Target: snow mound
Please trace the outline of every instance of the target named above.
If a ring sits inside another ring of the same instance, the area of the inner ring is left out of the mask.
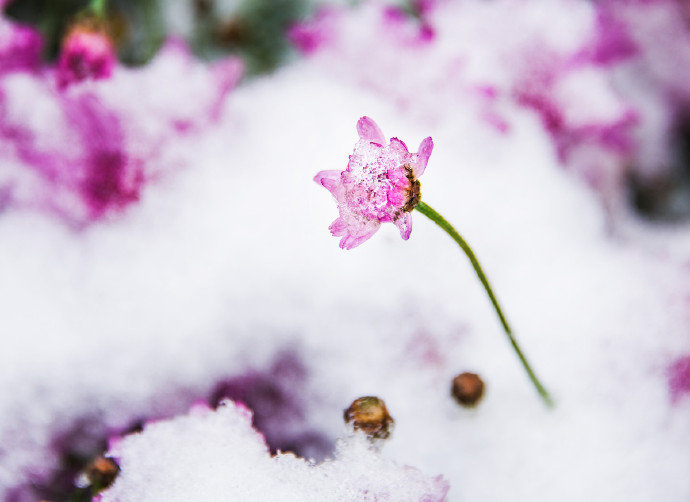
[[[402,467],[384,457],[360,434],[354,434],[339,442],[334,459],[316,464],[290,453],[271,456],[262,436],[251,427],[251,411],[243,406],[226,401],[214,411],[204,406],[194,407],[188,415],[147,425],[142,433],[133,434],[116,443],[109,453],[118,458],[122,471],[114,485],[102,495],[101,502],[158,501],[172,502],[194,500],[217,501],[349,501],[418,501],[431,502],[444,500],[449,486],[441,477],[431,478],[412,467]]]

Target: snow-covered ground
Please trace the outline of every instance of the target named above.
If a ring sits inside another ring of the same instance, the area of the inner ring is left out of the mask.
[[[690,351],[688,328],[689,227],[660,228],[637,220],[623,206],[622,178],[636,149],[588,126],[618,130],[633,111],[646,126],[638,101],[657,111],[661,84],[645,95],[615,86],[632,69],[591,62],[562,66],[587,45],[598,14],[589,3],[563,1],[546,14],[539,2],[441,3],[427,15],[435,36],[418,39],[415,25],[386,12],[381,29],[376,5],[329,19],[336,26],[360,25],[361,52],[352,39],[328,40],[318,50],[274,74],[246,82],[229,94],[213,124],[154,137],[158,154],[145,165],[152,173],[136,201],[77,227],[52,205],[14,204],[11,195],[0,217],[0,492],[7,501],[58,500],[75,475],[65,459],[102,454],[109,439],[123,471],[103,500],[442,500],[461,501],[593,500],[678,501],[690,499],[690,400],[669,388],[669,370]],[[362,114],[374,118],[387,136],[397,136],[411,146],[432,135],[435,146],[422,180],[422,199],[445,215],[473,245],[533,366],[557,401],[554,410],[543,406],[511,349],[470,265],[452,241],[418,212],[407,243],[390,224],[353,251],[342,251],[327,230],[338,211],[330,195],[311,180],[318,170],[344,169],[357,137],[354,125]],[[396,426],[379,450],[368,451],[343,423],[343,409],[363,394],[383,398]],[[461,409],[449,394],[452,377],[466,370],[480,374],[488,387],[477,409]],[[249,427],[246,411],[229,403],[212,412],[197,402],[216,405],[225,397],[243,401],[255,412],[255,425],[272,450],[290,450],[317,463],[271,454]],[[534,46],[554,57],[539,67],[554,75],[532,86],[517,77],[534,75]],[[543,115],[551,108],[568,117],[551,128]],[[369,47],[366,41],[391,35],[390,46]],[[35,92],[27,85],[13,92]]]

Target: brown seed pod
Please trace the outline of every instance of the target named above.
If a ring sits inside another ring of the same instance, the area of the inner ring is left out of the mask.
[[[89,463],[85,469],[84,472],[90,484],[94,489],[101,490],[109,487],[115,480],[120,471],[118,464],[113,459],[102,456],[98,456]]]
[[[458,403],[466,407],[473,407],[477,405],[483,396],[484,390],[484,383],[481,378],[476,373],[465,372],[458,375],[453,379],[452,384],[451,393]]]
[[[387,409],[383,400],[373,396],[367,396],[356,399],[344,413],[344,418],[347,423],[351,423],[355,429],[365,432],[368,437],[372,439],[386,439],[390,434],[391,427],[394,422]]]

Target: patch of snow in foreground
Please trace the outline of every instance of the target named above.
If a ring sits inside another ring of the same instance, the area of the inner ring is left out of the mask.
[[[271,457],[262,437],[251,428],[251,411],[226,401],[215,412],[203,407],[193,409],[190,415],[147,426],[144,433],[128,436],[111,451],[120,461],[122,474],[113,488],[104,494],[101,502],[152,501],[224,500],[341,501],[353,500],[440,501],[446,496],[447,484],[441,479],[426,478],[416,469],[400,467],[378,455],[360,434],[349,437],[339,443],[335,459],[316,465],[289,453]]]

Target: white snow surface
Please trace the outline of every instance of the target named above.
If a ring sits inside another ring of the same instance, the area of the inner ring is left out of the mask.
[[[550,139],[534,114],[506,102],[501,107],[512,128],[504,134],[482,120],[472,94],[459,93],[450,106],[441,94],[432,114],[423,115],[370,88],[338,77],[309,59],[243,85],[230,97],[217,128],[171,146],[170,155],[188,166],[148,186],[141,201],[119,216],[76,232],[43,214],[7,209],[0,216],[0,493],[6,496],[29,480],[46,479],[59,463],[54,438],[93,427],[96,435],[125,428],[138,419],[167,419],[123,440],[121,476],[103,500],[241,500],[333,500],[371,500],[364,495],[343,498],[348,489],[400,485],[415,493],[440,474],[450,483],[450,501],[610,501],[689,500],[690,399],[670,404],[666,371],[673,358],[690,353],[687,329],[687,272],[672,246],[689,240],[686,227],[660,237],[656,230],[625,221],[611,222],[594,193],[561,166]],[[330,194],[311,180],[318,170],[344,168],[356,139],[355,123],[362,114],[374,117],[385,133],[415,145],[429,134],[436,145],[421,183],[424,200],[445,215],[473,245],[531,362],[557,402],[551,411],[540,402],[504,336],[489,303],[465,257],[447,236],[417,212],[411,239],[404,243],[393,225],[386,225],[369,241],[352,251],[341,251],[326,229],[338,212]],[[355,397],[374,394],[384,399],[397,426],[379,454],[352,443],[334,451],[333,460],[315,467],[289,455],[270,456],[232,404],[210,413],[184,415],[223,378],[266,367],[282,352],[293,352],[306,368],[306,383],[301,392],[304,430],[320,431],[332,440],[347,435],[341,413]],[[452,377],[463,370],[480,373],[488,389],[476,410],[460,409],[448,394]],[[602,85],[598,78],[582,78],[579,85]]]
[[[175,501],[202,500],[233,500],[254,501],[279,500],[296,502],[305,500],[344,501],[360,500],[431,501],[441,500],[447,488],[442,479],[428,479],[415,469],[400,467],[381,457],[362,434],[352,435],[339,443],[335,459],[316,464],[289,453],[271,457],[261,435],[251,428],[251,411],[227,401],[214,412],[206,407],[197,407],[187,416],[148,425],[144,433],[128,436],[110,452],[120,459],[122,474],[110,490],[103,495],[102,502],[151,501]],[[197,489],[204,486],[203,496]]]

